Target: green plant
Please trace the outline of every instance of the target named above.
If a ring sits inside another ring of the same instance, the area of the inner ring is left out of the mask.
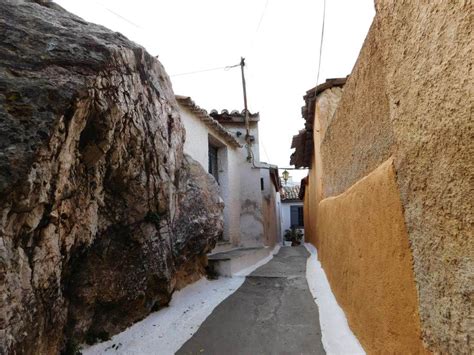
[[[303,237],[303,234],[301,230],[296,228],[295,226],[292,226],[291,229],[287,229],[285,232],[285,233],[284,237],[286,241],[292,242],[292,246],[296,245],[300,245]]]

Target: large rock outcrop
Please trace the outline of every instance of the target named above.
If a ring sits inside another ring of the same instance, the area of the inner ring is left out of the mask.
[[[172,291],[202,274],[206,254],[213,246],[222,230],[222,206],[216,183],[200,166],[182,153],[184,132],[169,79],[160,63],[143,49],[119,34],[89,23],[48,2],[3,1],[1,5],[0,24],[0,353],[55,354],[83,341],[93,341],[117,332],[169,302]]]

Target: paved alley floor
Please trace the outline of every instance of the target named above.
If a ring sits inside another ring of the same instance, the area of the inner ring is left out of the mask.
[[[199,329],[181,348],[176,354],[211,354],[219,355],[244,354],[248,355],[261,354],[325,354],[321,341],[321,334],[318,309],[311,295],[306,279],[306,262],[309,254],[303,245],[299,247],[282,247],[277,255],[269,262],[256,270],[247,277],[243,285],[234,293],[214,309],[212,313],[204,322]]]

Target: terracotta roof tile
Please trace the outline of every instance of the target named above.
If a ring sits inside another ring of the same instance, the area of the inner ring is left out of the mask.
[[[282,186],[281,193],[281,199],[282,201],[295,200],[300,200],[299,195],[300,190],[300,186],[298,185],[293,185],[291,186]]]
[[[211,110],[210,114],[214,119],[223,124],[228,123],[236,122],[241,123],[245,122],[245,109],[240,112],[236,110],[232,110],[229,114],[229,110],[223,109],[220,114],[217,110]],[[259,122],[259,113],[249,113],[249,122]]]
[[[343,87],[348,77],[342,78],[327,79],[326,82],[319,85],[307,91],[305,96],[303,97],[305,101],[305,106],[302,107],[302,116],[305,120],[305,129],[300,131],[297,135],[293,136],[292,148],[296,148],[290,159],[290,164],[298,168],[303,167],[310,168],[312,159],[313,149],[313,130],[315,103],[318,95],[324,91],[333,87]]]
[[[224,127],[205,110],[201,108],[189,97],[176,95],[176,99],[178,103],[187,108],[197,115],[207,126],[217,131],[224,140],[232,146],[237,147],[242,147],[242,146],[231,133]]]

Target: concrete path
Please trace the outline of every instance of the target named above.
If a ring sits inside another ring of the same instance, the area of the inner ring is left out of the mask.
[[[270,262],[253,272],[239,289],[214,309],[213,313],[208,317],[191,339],[189,339],[176,354],[195,354],[224,355],[243,354],[247,355],[262,354],[325,354],[321,341],[321,334],[318,310],[309,290],[305,275],[306,263],[309,254],[304,246],[298,247],[282,247],[279,252]]]

